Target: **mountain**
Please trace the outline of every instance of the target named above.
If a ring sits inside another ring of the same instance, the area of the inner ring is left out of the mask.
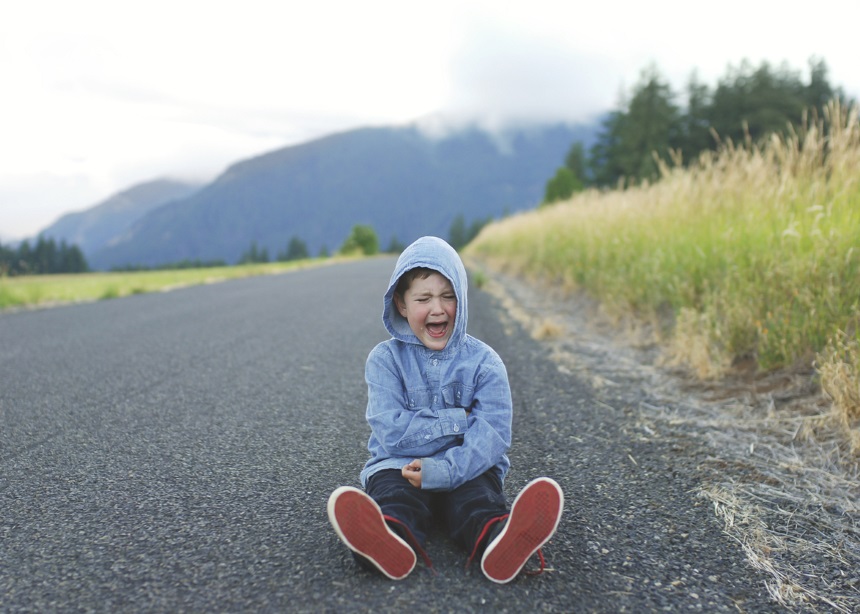
[[[183,199],[199,189],[199,185],[164,179],[160,179],[139,184],[127,189],[84,211],[65,214],[39,234],[76,245],[87,255],[97,252],[126,231],[131,225],[153,209],[175,200]]]
[[[150,210],[102,249],[85,253],[91,266],[102,269],[129,264],[158,265],[189,259],[237,261],[253,242],[273,255],[285,248],[293,235],[303,240],[312,254],[338,249],[356,223],[373,226],[384,248],[394,238],[405,244],[424,234],[433,234],[447,238],[452,221],[461,214],[468,223],[535,206],[542,199],[545,183],[562,163],[572,143],[579,140],[588,147],[594,140],[598,126],[555,125],[494,135],[473,128],[440,138],[429,136],[414,126],[361,128],[281,149],[236,163],[209,184],[185,198]]]

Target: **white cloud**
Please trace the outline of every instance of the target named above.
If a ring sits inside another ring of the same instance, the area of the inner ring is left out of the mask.
[[[451,72],[454,87],[444,109],[455,116],[469,117],[490,128],[516,123],[552,120],[575,122],[588,121],[611,106],[616,85],[616,64],[611,57],[595,54],[587,54],[565,45],[559,40],[521,33],[507,25],[496,28],[479,28],[469,37],[458,51]]]

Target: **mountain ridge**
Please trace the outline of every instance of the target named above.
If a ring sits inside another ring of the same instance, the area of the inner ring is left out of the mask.
[[[173,199],[152,208],[98,245],[83,249],[92,268],[105,269],[129,265],[156,266],[184,260],[222,260],[235,263],[252,242],[274,254],[283,250],[293,236],[304,240],[311,254],[337,250],[356,224],[372,225],[384,247],[394,240],[405,244],[426,233],[447,237],[452,221],[460,214],[469,223],[532,207],[541,201],[544,188],[575,140],[589,145],[596,137],[597,125],[552,124],[494,134],[473,127],[431,137],[415,125],[359,128],[288,146],[235,162],[216,178],[179,199]]]
[[[193,183],[161,178],[136,184],[125,189],[84,210],[64,214],[38,234],[64,240],[68,243],[76,245],[86,254],[101,248],[108,242],[150,211],[165,204],[188,196],[198,189],[201,185]]]

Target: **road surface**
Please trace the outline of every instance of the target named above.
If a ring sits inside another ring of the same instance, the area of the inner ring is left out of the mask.
[[[355,485],[366,456],[364,361],[371,347],[387,337],[380,320],[382,297],[394,260],[379,258],[309,270],[87,304],[0,314],[0,611],[198,611],[338,612],[343,611],[641,612],[646,611],[773,611],[761,577],[746,564],[741,549],[724,534],[710,507],[695,495],[694,444],[676,439],[643,442],[635,436],[634,415],[597,402],[586,384],[559,371],[525,331],[504,331],[496,300],[480,290],[471,290],[469,332],[493,345],[507,363],[515,401],[513,468],[505,484],[510,500],[527,481],[542,474],[554,477],[566,492],[566,509],[557,535],[545,549],[548,572],[500,586],[485,580],[477,567],[464,569],[466,557],[439,532],[431,534],[427,548],[436,572],[419,565],[410,577],[397,584],[358,568],[330,529],[324,509],[328,495],[337,485]]]

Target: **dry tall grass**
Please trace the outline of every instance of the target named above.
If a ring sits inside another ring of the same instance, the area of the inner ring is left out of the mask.
[[[717,153],[704,153],[690,168],[662,164],[662,179],[655,184],[580,193],[567,202],[508,218],[487,227],[468,248],[468,255],[510,272],[531,276],[568,289],[582,289],[600,300],[609,310],[661,322],[675,359],[693,369],[702,378],[719,378],[737,364],[753,362],[760,371],[816,364],[824,391],[833,398],[836,417],[850,428],[858,421],[860,321],[860,125],[857,107],[845,108],[831,102],[821,120],[809,121],[785,138],[774,136],[762,143],[724,144]]]

